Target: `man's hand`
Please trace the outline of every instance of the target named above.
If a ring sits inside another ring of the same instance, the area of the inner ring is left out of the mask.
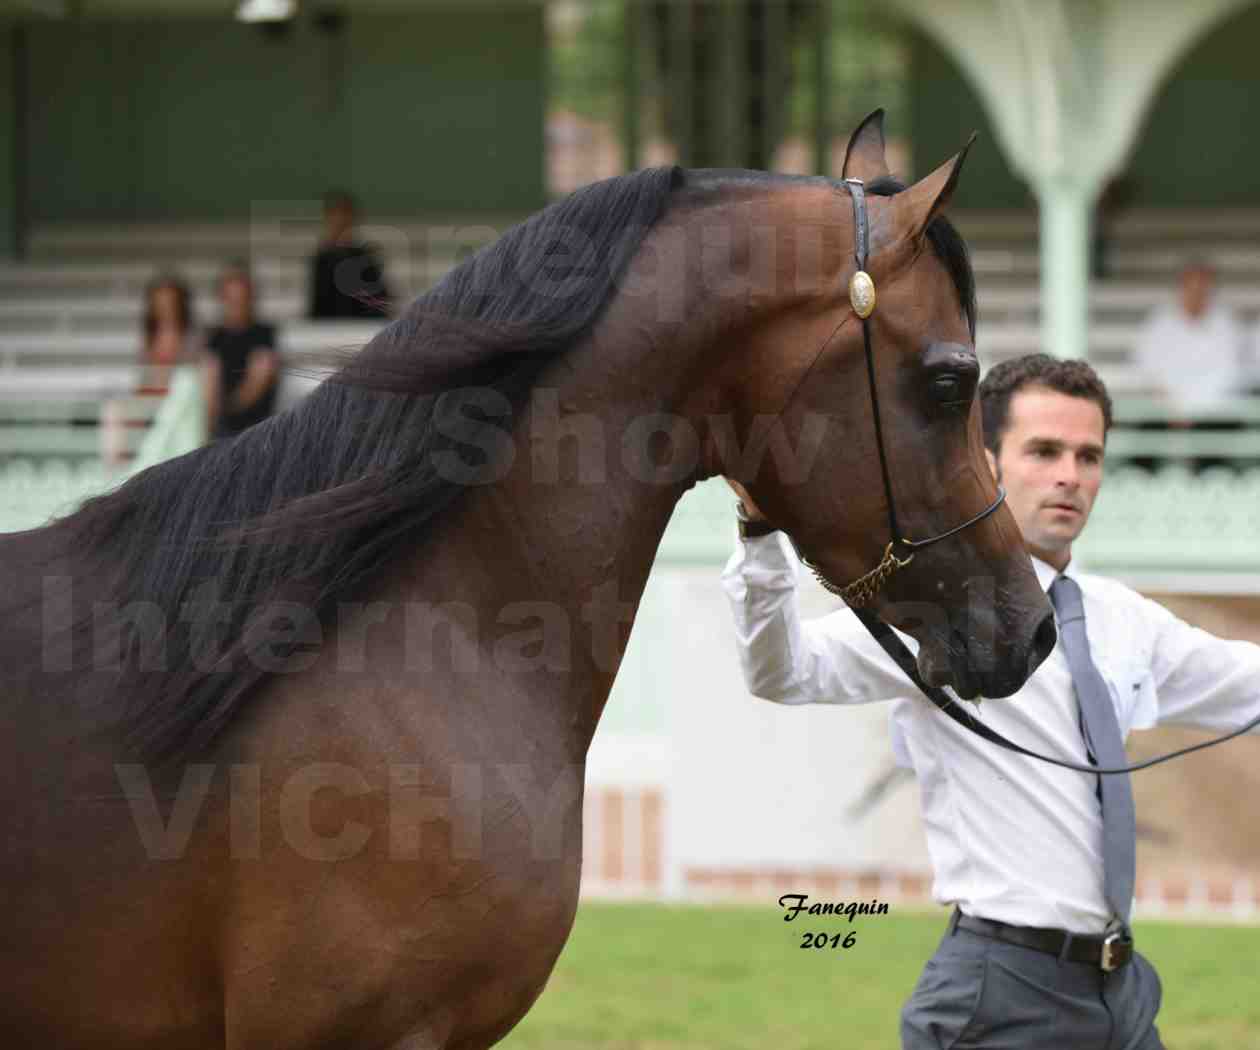
[[[746,515],[750,522],[764,522],[768,519],[760,510],[741,484],[729,478],[726,478],[727,483],[733,490],[742,504]]]

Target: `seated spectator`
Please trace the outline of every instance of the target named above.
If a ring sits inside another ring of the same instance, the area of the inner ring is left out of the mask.
[[[1170,414],[1165,421],[1141,423],[1139,430],[1168,429],[1206,431],[1240,430],[1242,422],[1228,413],[1228,402],[1246,394],[1250,378],[1241,326],[1231,310],[1214,299],[1216,272],[1207,261],[1192,261],[1181,271],[1178,300],[1155,310],[1141,329],[1134,358],[1157,397],[1165,403]],[[1189,457],[1188,464],[1195,472],[1210,467],[1230,465],[1230,460],[1217,456]],[[1161,461],[1151,456],[1134,459],[1135,464],[1147,470],[1159,468]]]
[[[222,311],[222,324],[211,329],[207,337],[204,374],[209,436],[213,439],[231,437],[269,416],[274,409],[279,377],[279,358],[275,326],[260,322],[255,315],[255,285],[245,264],[232,264],[220,276],[218,290]]]
[[[138,356],[139,369],[134,393],[142,397],[163,397],[168,391],[171,372],[176,366],[196,362],[202,342],[194,324],[191,294],[185,282],[173,273],[154,277],[145,288]],[[147,427],[150,417],[129,398],[110,398],[103,403],[100,413],[100,447],[102,457],[107,466],[118,467],[133,458],[128,435]]]
[[[139,394],[164,395],[167,391],[170,372],[174,366],[196,360],[200,342],[194,323],[191,296],[187,286],[179,277],[170,274],[155,277],[145,289],[141,329]]]
[[[1188,264],[1181,273],[1178,300],[1155,310],[1142,327],[1135,351],[1135,361],[1154,390],[1170,405],[1173,426],[1189,426],[1197,414],[1218,410],[1222,404],[1245,393],[1249,378],[1244,357],[1242,330],[1231,309],[1214,300],[1216,274],[1210,263],[1199,261]]]
[[[389,308],[389,297],[379,251],[372,245],[354,240],[355,203],[347,192],[335,191],[326,195],[324,203],[324,234],[317,252],[312,259],[309,315],[311,319],[354,318],[376,318],[386,316]]]

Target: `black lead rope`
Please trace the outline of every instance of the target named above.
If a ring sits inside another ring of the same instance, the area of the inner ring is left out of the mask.
[[[1111,768],[1080,764],[1044,755],[1014,743],[969,712],[943,690],[926,684],[919,675],[915,658],[890,626],[866,609],[853,609],[854,613],[876,641],[927,698],[945,714],[973,733],[1005,749],[1057,766],[1091,774],[1126,774],[1154,766],[1178,757],[1222,743],[1241,735],[1260,725],[1260,717],[1255,718],[1238,729],[1222,736],[1131,765]]]

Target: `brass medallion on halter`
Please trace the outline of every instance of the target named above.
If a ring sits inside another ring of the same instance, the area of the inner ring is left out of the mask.
[[[873,280],[868,273],[860,269],[854,273],[849,283],[849,293],[851,304],[858,317],[864,320],[868,318],[874,310],[876,299],[875,288]]]

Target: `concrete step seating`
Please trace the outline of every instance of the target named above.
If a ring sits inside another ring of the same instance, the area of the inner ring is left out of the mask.
[[[151,262],[121,261],[112,263],[99,261],[0,263],[0,302],[34,296],[40,301],[54,302],[94,297],[139,301],[145,287],[157,274],[172,271],[182,277],[197,294],[213,298],[216,281],[227,259],[185,256],[185,261],[172,266]],[[307,294],[308,268],[304,261],[254,257],[252,272],[263,294],[278,294],[301,298]],[[386,271],[391,290],[401,295],[416,294],[430,286],[456,263],[455,255],[412,263],[406,259],[392,259],[386,256]]]
[[[1127,282],[1106,280],[1094,282],[1089,293],[1091,316],[1094,323],[1140,325],[1152,310],[1174,299],[1174,284],[1170,282]],[[978,289],[978,307],[981,328],[1012,322],[1036,324],[1040,316],[1040,291],[1036,284],[1001,285],[982,283]],[[1219,300],[1233,310],[1244,324],[1253,325],[1260,321],[1260,280],[1253,282],[1221,282],[1217,294]]]
[[[1253,244],[1260,243],[1260,208],[1175,208],[1171,209],[1130,209],[1106,221],[1106,228],[1117,241],[1145,240],[1166,245],[1184,241],[1196,248],[1203,246],[1205,241],[1219,242],[1236,240]],[[1038,216],[1033,210],[996,210],[969,209],[950,211],[951,217],[969,240],[992,242],[1000,240],[1035,242],[1038,230]]]
[[[4,370],[28,366],[68,366],[76,364],[98,366],[129,366],[137,360],[138,338],[135,329],[124,331],[89,334],[80,331],[22,334],[6,333],[0,337],[0,377]],[[296,358],[314,358],[322,355],[360,348],[379,330],[383,322],[365,321],[310,322],[303,321],[284,324],[279,333],[280,349],[285,355]]]
[[[142,316],[141,291],[154,272],[143,267],[128,275],[83,268],[67,276],[65,270],[45,269],[37,275],[25,272],[16,280],[0,266],[0,333],[137,331]],[[1124,282],[1108,280],[1095,283],[1090,292],[1091,311],[1095,322],[1139,324],[1152,309],[1172,299],[1171,286],[1164,282]],[[981,328],[1010,321],[1035,324],[1040,314],[1040,292],[1034,282],[1005,283],[981,280],[978,295]],[[259,283],[261,316],[283,323],[303,320],[307,307],[306,274],[286,273],[274,283],[265,272]],[[1260,280],[1253,282],[1222,282],[1218,295],[1245,323],[1260,321]],[[218,312],[213,290],[215,269],[189,281],[194,291],[196,316],[204,323],[214,320]],[[435,264],[424,278],[426,288],[446,272]],[[97,289],[106,282],[117,283],[123,291],[112,293]]]
[[[116,326],[97,325],[90,331],[78,326],[72,330],[0,331],[0,384],[6,370],[29,367],[109,366],[124,367],[134,364],[138,352],[137,321]],[[294,363],[356,348],[366,344],[382,324],[378,322],[319,322],[297,321],[284,324],[280,330],[281,351]],[[1035,323],[1015,322],[982,326],[977,332],[977,350],[987,364],[1040,349],[1041,331]],[[1091,329],[1091,352],[1097,365],[1108,372],[1124,372],[1136,333],[1135,325],[1095,325]],[[1118,379],[1125,389],[1142,389],[1137,377]]]
[[[137,416],[158,411],[160,419],[125,435],[134,456],[123,473],[110,473],[101,457],[101,406],[135,390],[141,291],[156,272],[175,268],[194,288],[199,322],[215,320],[214,283],[226,259],[249,257],[261,288],[261,315],[282,325],[281,346],[292,368],[281,381],[281,409],[296,402],[317,381],[310,375],[329,352],[357,349],[369,340],[381,323],[314,323],[304,320],[308,260],[317,240],[317,207],[304,217],[239,224],[147,224],[45,228],[34,232],[29,262],[0,265],[0,530],[28,527],[145,465],[196,446],[201,409],[194,373],[185,373],[180,396],[161,402],[128,402]],[[1108,444],[1111,460],[1157,457],[1171,463],[1219,456],[1243,467],[1260,462],[1260,399],[1242,401],[1226,411],[1249,426],[1243,431],[1138,430],[1130,424],[1166,417],[1166,408],[1149,400],[1147,381],[1128,363],[1137,328],[1150,310],[1172,297],[1179,268],[1190,256],[1213,259],[1222,273],[1222,297],[1250,325],[1260,317],[1260,211],[1223,211],[1124,216],[1112,224],[1112,277],[1091,287],[1091,354],[1116,396],[1118,425]],[[1036,217],[1028,213],[970,213],[955,216],[972,248],[979,289],[979,351],[986,364],[1041,348]],[[382,246],[391,286],[404,302],[429,287],[454,264],[508,228],[515,217],[455,217],[375,223],[360,232]]]
[[[4,358],[3,348],[11,340],[20,345],[30,336],[51,338],[68,335],[138,337],[142,309],[139,289],[123,294],[53,292],[35,287],[19,293],[4,288],[0,277],[0,360]],[[1163,284],[1099,282],[1091,290],[1091,309],[1100,351],[1109,352],[1123,341],[1132,342],[1140,325],[1153,309],[1171,300],[1172,292]],[[1009,286],[984,281],[978,292],[980,340],[995,340],[994,346],[1022,343],[1027,333],[1037,327],[1040,315],[1040,292],[1036,286],[1025,283]],[[287,327],[304,324],[307,305],[304,281],[286,281],[291,290],[279,290],[267,283],[261,284],[260,316]],[[1260,325],[1260,279],[1253,283],[1222,284],[1218,297],[1234,310],[1241,322],[1253,329]],[[201,324],[213,323],[219,312],[210,287],[203,287],[195,295],[194,311]]]
[[[283,350],[294,361],[363,344],[376,327],[314,324],[304,320],[308,257],[318,238],[318,206],[305,202],[284,214],[246,223],[148,223],[99,225],[79,224],[36,229],[31,239],[31,261],[0,266],[0,368],[123,367],[135,361],[142,288],[158,270],[174,265],[196,289],[198,319],[205,325],[216,318],[212,287],[224,260],[247,248],[260,283],[263,316],[282,325]],[[1150,310],[1172,298],[1178,269],[1190,255],[1215,258],[1222,271],[1222,296],[1248,325],[1260,318],[1260,210],[1133,212],[1113,220],[1113,258],[1118,275],[1091,288],[1091,354],[1122,394],[1141,394],[1143,381],[1128,370],[1128,358],[1140,323]],[[1036,215],[1030,212],[972,212],[954,215],[970,243],[977,272],[980,305],[979,350],[987,364],[1040,348]],[[503,232],[518,216],[436,216],[429,220],[387,220],[361,226],[361,233],[381,244],[386,253],[391,284],[403,301],[424,290],[474,248]]]

